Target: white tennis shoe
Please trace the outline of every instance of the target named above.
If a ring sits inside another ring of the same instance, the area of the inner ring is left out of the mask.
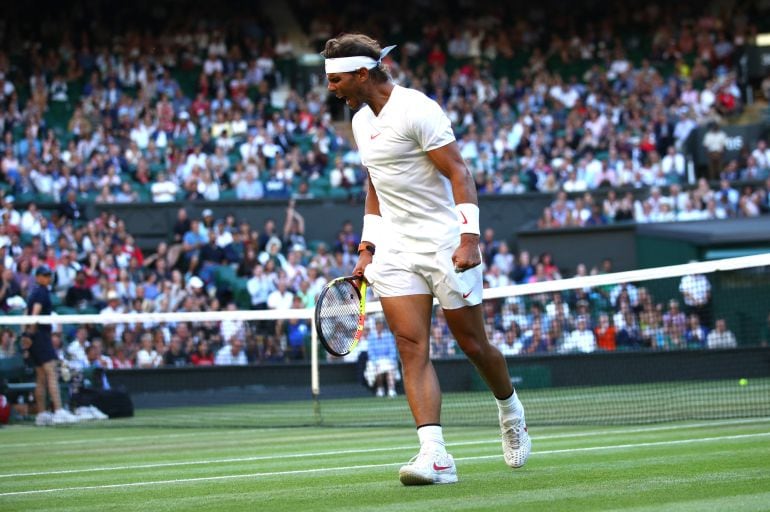
[[[399,470],[399,479],[404,486],[417,485],[444,484],[454,483],[458,481],[455,464],[452,456],[444,451],[425,449],[421,449],[421,451]]]
[[[105,420],[109,418],[109,416],[96,407],[92,405],[89,408],[91,414],[94,419],[99,420]]]
[[[52,422],[54,425],[65,424],[69,424],[76,423],[79,421],[78,417],[74,415],[66,409],[62,408],[54,412],[52,418]]]
[[[53,413],[48,411],[44,411],[37,414],[36,417],[35,424],[38,426],[49,426],[53,424]]]
[[[82,406],[77,408],[75,412],[78,419],[82,421],[97,420],[103,420],[109,417],[93,405],[90,406]]]
[[[524,418],[523,412],[523,408],[520,407],[521,414],[506,418],[500,417],[500,423],[503,453],[506,464],[512,468],[520,468],[525,464],[531,451],[531,441]]]

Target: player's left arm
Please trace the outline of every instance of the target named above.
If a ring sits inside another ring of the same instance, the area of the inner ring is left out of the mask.
[[[453,141],[448,144],[427,152],[428,156],[435,167],[450,181],[454,200],[456,205],[472,205],[477,208],[478,200],[474,180],[461,155],[457,143]],[[453,254],[452,259],[458,271],[462,271],[475,267],[481,263],[481,257],[479,249],[479,235],[477,225],[472,232],[462,232],[459,245]],[[463,218],[465,222],[477,223],[478,218],[472,219]]]

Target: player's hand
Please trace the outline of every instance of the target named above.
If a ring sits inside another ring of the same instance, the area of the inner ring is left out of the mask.
[[[366,251],[361,251],[356,265],[353,271],[353,276],[364,278],[364,273],[367,266],[372,262],[373,256],[370,252]]]
[[[473,234],[465,233],[461,235],[461,240],[460,244],[452,255],[452,259],[456,272],[463,272],[481,264],[481,255],[479,247],[479,236]]]

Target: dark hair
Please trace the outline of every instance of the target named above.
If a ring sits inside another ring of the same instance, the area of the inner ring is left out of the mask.
[[[381,46],[377,41],[367,35],[355,33],[344,33],[327,41],[321,55],[326,58],[335,58],[357,56],[365,56],[370,57],[376,60],[380,59]],[[374,82],[381,83],[390,80],[390,76],[384,65],[381,63],[377,66],[369,70],[369,74]]]

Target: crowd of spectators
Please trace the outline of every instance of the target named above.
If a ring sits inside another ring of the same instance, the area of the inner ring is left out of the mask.
[[[679,294],[671,298],[664,290],[669,283],[651,282],[644,285],[629,283],[577,288],[549,293],[540,293],[514,296],[498,300],[488,300],[483,303],[488,337],[507,356],[527,354],[608,352],[634,350],[670,350],[736,348],[738,341],[723,317],[715,318],[712,309],[711,285],[707,277],[696,274],[682,277],[678,283]],[[432,357],[439,358],[455,355],[458,349],[439,313],[434,320],[431,331]]]
[[[744,101],[736,66],[745,46],[758,31],[743,8],[714,15],[693,1],[664,5],[634,2],[609,10],[603,5],[585,5],[567,17],[559,14],[558,4],[527,5],[523,13],[514,4],[503,6],[480,2],[470,6],[438,3],[434,5],[404,5],[392,15],[362,12],[354,7],[326,10],[305,18],[317,44],[355,20],[365,32],[377,34],[383,41],[404,41],[399,59],[390,65],[398,82],[422,89],[439,101],[452,119],[463,153],[482,193],[556,190],[577,183],[589,190],[604,186],[649,186],[653,184],[682,183],[688,178],[681,158],[687,138],[695,126],[732,119],[741,111]],[[410,27],[401,13],[419,9],[422,27]],[[677,157],[673,165],[659,165],[672,151]]]
[[[646,223],[728,219],[733,218],[750,218],[770,214],[770,177],[759,183],[744,183],[735,188],[736,182],[727,178],[720,179],[716,188],[712,188],[706,178],[700,178],[694,187],[685,189],[676,183],[666,187],[652,186],[640,196],[631,191],[620,192],[613,189],[606,190],[604,196],[586,192],[571,199],[565,191],[556,192],[554,201],[546,207],[537,222],[537,227],[543,229],[569,227],[581,227],[600,226],[625,222]]]
[[[365,176],[352,140],[335,129],[322,80],[319,87],[298,87],[285,63],[293,62],[296,49],[264,19],[224,20],[196,23],[193,12],[158,35],[131,30],[76,39],[68,30],[48,35],[45,45],[5,36],[27,53],[0,54],[2,81],[2,179],[14,194],[60,200],[68,189],[101,202],[190,200],[285,198],[303,187],[306,195],[342,188],[359,191]],[[482,1],[471,16],[450,16],[439,6],[435,20],[416,30],[399,32],[399,19],[391,18],[383,38],[397,37],[401,47],[387,63],[398,83],[420,89],[440,102],[452,120],[462,153],[482,193],[595,189],[602,186],[649,186],[684,182],[686,178],[681,159],[685,139],[696,126],[737,114],[743,101],[734,65],[756,28],[742,12],[719,18],[686,4],[667,7],[646,4],[628,20],[606,10],[585,26],[571,25],[563,36],[557,21],[545,19],[540,9],[500,14]],[[317,42],[343,28],[369,28],[366,16],[354,22],[341,11],[307,16],[310,39]],[[63,130],[54,112],[67,113]],[[180,76],[193,77],[192,83],[180,84]],[[587,7],[585,17],[597,14]]]
[[[75,10],[26,34],[13,25],[4,33],[0,53],[0,149],[2,308],[17,312],[30,285],[31,270],[43,263],[54,269],[58,307],[78,312],[215,311],[244,307],[258,309],[310,306],[325,280],[351,272],[358,238],[348,223],[335,241],[312,246],[304,237],[304,219],[290,202],[281,232],[272,218],[259,228],[223,212],[204,211],[203,218],[190,218],[182,207],[172,238],[145,256],[120,219],[108,213],[86,220],[82,206],[85,201],[112,202],[281,198],[298,200],[338,190],[355,197],[366,182],[354,144],[333,122],[334,105],[319,86],[301,87],[290,70],[296,49],[264,19],[252,16],[202,22],[195,9],[153,32],[106,24],[94,32],[76,30],[85,20],[82,10]],[[452,121],[461,150],[482,194],[534,192],[590,192],[572,202],[560,193],[545,225],[618,221],[629,214],[628,197],[617,199],[611,190],[600,206],[590,193],[603,186],[649,187],[650,199],[632,203],[630,216],[639,222],[678,217],[690,201],[701,212],[713,202],[715,218],[766,210],[767,187],[737,192],[730,185],[745,175],[743,167],[725,169],[720,191],[711,191],[707,181],[692,192],[680,192],[686,176],[680,162],[683,141],[697,125],[737,115],[743,102],[733,68],[742,46],[757,30],[744,15],[717,17],[681,6],[645,6],[628,19],[604,10],[590,23],[547,31],[565,19],[547,20],[539,9],[493,16],[493,7],[482,4],[473,16],[447,17],[445,13],[408,30],[394,17],[378,31],[384,41],[401,43],[387,63],[398,83],[420,89],[440,102]],[[221,322],[62,326],[55,336],[64,358],[116,368],[187,364],[236,364],[304,358],[308,326],[304,321],[280,322]],[[513,254],[506,244],[485,233],[486,283],[491,286],[559,278],[559,270],[548,255]],[[311,41],[320,42],[345,26],[347,8],[308,16]],[[44,215],[35,201],[59,204],[58,210]],[[368,29],[372,20],[364,16],[346,28]],[[518,324],[524,333],[538,324]],[[669,196],[661,196],[660,185],[669,186]],[[582,318],[587,328],[599,319]],[[562,346],[555,335],[551,347]]]

